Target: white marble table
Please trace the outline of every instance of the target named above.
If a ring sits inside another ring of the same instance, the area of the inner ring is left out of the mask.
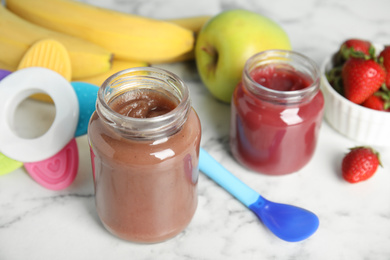
[[[199,181],[199,205],[193,220],[186,230],[176,237],[164,243],[149,245],[136,244],[120,240],[107,232],[98,219],[94,205],[94,195],[88,145],[86,135],[77,139],[80,156],[80,163],[78,175],[74,183],[65,191],[50,191],[36,184],[22,168],[0,177],[0,260],[49,259],[250,259],[316,259],[377,260],[390,259],[390,148],[379,148],[385,168],[379,169],[375,176],[367,182],[351,185],[342,180],[340,173],[341,158],[348,148],[358,144],[338,134],[324,121],[321,131],[318,146],[314,157],[307,166],[298,172],[287,176],[273,177],[256,174],[243,168],[232,159],[228,149],[228,142],[230,107],[213,99],[201,82],[192,63],[179,63],[167,65],[159,65],[179,75],[190,87],[193,104],[201,119],[203,132],[202,146],[227,168],[252,187],[270,200],[298,205],[315,212],[320,218],[320,229],[310,238],[302,242],[292,243],[285,242],[272,235],[253,214],[224,190],[201,173]],[[233,8],[247,8],[268,16],[281,24],[289,34],[294,49],[309,56],[320,64],[327,54],[334,51],[342,40],[349,37],[359,37],[390,45],[390,2],[386,0],[363,0],[299,1],[277,0],[272,1],[226,0],[201,0],[193,1],[163,0],[143,1],[87,0],[97,5],[156,18],[173,18],[192,15],[215,14],[222,10]],[[21,109],[30,112],[21,116],[23,123],[19,131],[28,133],[30,128],[51,125],[49,120],[53,115],[53,107],[26,102]]]

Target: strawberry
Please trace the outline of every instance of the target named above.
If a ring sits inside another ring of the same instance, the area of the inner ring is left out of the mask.
[[[387,88],[383,88],[383,90],[380,90],[376,92],[367,99],[362,103],[362,106],[376,110],[383,111],[390,111],[390,92]]]
[[[352,57],[367,58],[367,59],[372,58],[375,56],[375,49],[371,42],[365,40],[352,38],[347,40],[342,43],[340,47],[338,52],[334,55],[333,60],[334,67],[335,66],[339,66],[341,65],[350,58]]]
[[[346,59],[348,59],[350,54],[359,52],[365,54],[365,55],[369,55],[373,54],[372,50],[373,46],[372,46],[371,42],[359,39],[348,39],[342,44],[340,48],[342,52],[348,52],[344,54]]]
[[[379,165],[381,166],[380,158],[379,157],[379,153],[370,147],[356,147],[350,149],[350,152],[346,154],[342,161],[342,175],[345,180],[351,183],[355,183],[366,180],[373,176],[377,169]]]
[[[381,51],[379,55],[379,59],[381,59],[383,63],[383,65],[387,73],[386,79],[385,82],[387,87],[390,88],[390,46],[385,46],[385,48]]]
[[[374,95],[372,95],[362,103],[362,106],[372,109],[380,111],[389,111],[385,109],[385,102],[380,96]]]
[[[373,59],[355,58],[351,58],[346,61],[342,68],[342,78],[344,90],[344,94],[347,99],[354,103],[359,104],[363,103],[366,99],[374,93],[381,87],[384,82],[386,75],[386,73],[383,67]]]

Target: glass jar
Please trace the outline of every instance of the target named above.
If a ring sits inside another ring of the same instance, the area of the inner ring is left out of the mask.
[[[315,62],[305,56],[293,51],[277,50],[268,50],[252,56],[246,63],[241,81],[236,88],[232,96],[231,115],[230,145],[233,156],[243,165],[252,170],[263,174],[276,175],[286,174],[298,171],[310,161],[315,150],[323,115],[324,99],[320,88],[320,72]]]
[[[180,78],[165,70],[149,67],[124,70],[109,77],[99,89],[95,112],[91,117],[88,130],[88,136],[91,152],[97,213],[105,228],[115,235],[126,240],[144,243],[160,242],[171,238],[184,230],[194,215],[197,205],[198,162],[201,134],[201,128],[199,118],[191,106],[188,88]]]

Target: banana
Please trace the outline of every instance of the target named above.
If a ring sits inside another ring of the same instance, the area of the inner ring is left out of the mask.
[[[0,62],[4,63],[8,67],[16,69],[25,52],[27,51],[29,47],[39,40],[49,38],[59,41],[65,46],[69,53],[72,65],[72,75],[75,77],[87,77],[103,73],[109,70],[111,66],[112,53],[97,45],[78,38],[49,30],[26,21],[11,12],[0,4]]]
[[[16,70],[17,68],[7,64],[4,62],[0,60],[0,69],[10,71],[12,72]],[[0,49],[1,51],[1,46]]]
[[[101,86],[104,81],[109,77],[115,73],[125,69],[136,67],[145,67],[149,65],[145,62],[134,62],[114,59],[112,62],[112,68],[108,71],[106,72],[93,77],[83,78],[74,79],[74,81],[80,81],[96,85],[97,86]]]
[[[166,21],[173,23],[182,27],[188,29],[192,31],[196,34],[198,34],[201,29],[206,22],[210,20],[212,16],[208,15],[203,15],[199,16],[187,17],[182,18],[168,19]]]
[[[212,16],[206,15],[201,15],[203,16],[198,16],[182,18],[171,19],[165,20],[192,31],[194,34],[195,40],[196,40],[198,33],[199,33],[203,26]],[[168,63],[179,62],[194,60],[195,56],[194,49],[191,50],[181,55],[173,58],[169,60],[164,61],[164,63]]]
[[[169,22],[115,11],[101,8],[75,1],[67,0],[7,0],[7,8],[25,19],[44,27],[81,38],[89,41],[101,46],[114,53],[115,57],[118,59],[134,61],[142,61],[150,63],[157,62],[162,62],[176,57],[188,52],[194,48],[194,34],[189,30]]]

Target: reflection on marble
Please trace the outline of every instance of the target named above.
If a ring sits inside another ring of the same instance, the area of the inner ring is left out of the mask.
[[[246,183],[270,200],[298,205],[315,212],[320,217],[320,227],[316,234],[307,240],[296,243],[285,242],[273,236],[252,213],[220,187],[202,174],[199,179],[199,205],[193,220],[186,230],[176,237],[163,243],[150,245],[143,245],[126,242],[110,235],[102,226],[95,212],[91,167],[87,139],[84,135],[77,139],[80,156],[79,172],[74,184],[64,191],[50,191],[39,186],[21,169],[0,177],[0,259],[8,260],[29,259],[268,259],[314,259],[381,260],[390,259],[390,148],[380,148],[384,167],[379,169],[375,176],[367,182],[353,185],[344,182],[340,176],[341,158],[348,148],[358,144],[338,134],[324,122],[315,156],[307,166],[298,172],[285,176],[273,177],[256,174],[243,168],[231,156],[228,145],[230,107],[215,100],[201,83],[193,63],[184,63],[155,65],[168,69],[177,74],[189,85],[193,104],[202,122],[202,146],[222,164]],[[390,43],[390,2],[386,0],[339,0],[321,1],[303,0],[299,1],[207,0],[188,1],[178,0],[96,0],[83,0],[96,5],[130,13],[164,19],[207,14],[213,15],[223,10],[235,8],[245,8],[264,14],[282,25],[289,35],[294,49],[313,58],[318,64],[347,37],[358,37],[368,39],[378,43]],[[33,127],[46,127],[52,117],[52,108],[35,107],[43,117]]]

